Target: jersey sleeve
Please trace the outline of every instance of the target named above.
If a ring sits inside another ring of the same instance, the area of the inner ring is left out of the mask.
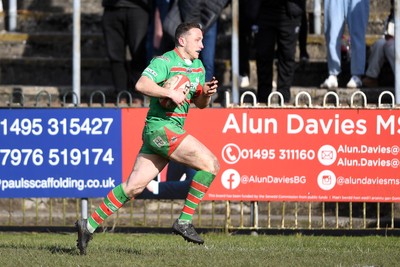
[[[169,64],[170,60],[167,57],[163,56],[153,58],[150,63],[142,73],[142,76],[145,76],[149,78],[158,84],[166,80],[168,76],[169,68]]]

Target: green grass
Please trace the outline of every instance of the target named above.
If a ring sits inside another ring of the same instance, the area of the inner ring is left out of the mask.
[[[361,266],[400,266],[400,241],[398,237],[386,237],[378,236],[354,237],[302,236],[298,235],[288,236],[271,236],[229,235],[212,233],[203,235],[205,239],[205,245],[197,245],[185,242],[181,237],[167,234],[127,234],[99,233],[95,235],[88,248],[88,255],[80,256],[76,247],[76,234],[12,233],[0,233],[0,267],[13,266],[148,266],[160,267],[169,266],[199,266],[203,267],[224,266],[243,266],[247,267],[256,266]]]

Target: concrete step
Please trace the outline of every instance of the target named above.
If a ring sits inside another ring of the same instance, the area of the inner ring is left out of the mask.
[[[73,72],[72,67],[72,58],[53,58],[31,57],[29,58],[17,58],[13,59],[5,58],[0,60],[0,84],[11,85],[15,84],[43,86],[51,86],[68,85],[72,83],[72,76]],[[108,60],[105,58],[86,58],[81,60],[81,85],[111,85],[111,77]]]
[[[20,10],[30,10],[52,12],[72,12],[73,4],[74,0],[36,0],[17,0],[17,8]],[[82,12],[93,13],[101,12],[101,1],[97,0],[81,0],[80,4]],[[390,1],[374,0],[370,0],[370,12],[373,13],[381,12],[385,12],[389,9],[390,5]],[[307,1],[307,10],[311,13],[313,9],[314,1]],[[3,1],[3,6],[4,10],[8,10],[8,1]],[[323,3],[323,1],[320,2]]]
[[[62,1],[62,0],[45,1],[27,0],[18,0],[17,11],[17,32],[24,32],[26,33],[33,32],[52,31],[50,32],[58,31],[63,32],[68,31],[72,31],[73,0]],[[81,32],[99,32],[101,29],[101,18],[103,11],[101,1],[91,0],[84,0],[79,2],[81,3]],[[371,2],[371,6],[367,34],[382,34],[385,20],[389,10],[390,1],[383,3],[376,0]],[[220,21],[226,21],[229,23],[223,23],[224,32],[231,32],[231,18],[232,20],[230,5],[224,11],[222,16],[220,17]],[[7,30],[8,18],[6,14],[8,10],[8,1],[4,1],[4,12],[0,12],[0,30]],[[307,9],[309,20],[309,27],[310,33],[314,33],[314,20],[312,2],[309,1]],[[321,30],[323,30],[323,10],[321,16]],[[345,31],[348,31],[346,26]]]
[[[38,86],[20,85],[0,85],[0,106],[22,106],[26,107],[33,106],[53,106],[55,107],[66,106],[72,103],[72,98],[74,94],[72,86]],[[116,97],[111,86],[81,86],[81,103],[87,105],[101,104],[100,105],[106,104],[109,106],[116,103]]]
[[[293,82],[293,86],[318,86],[327,78],[328,74],[328,70],[326,61],[312,61],[307,64],[302,64],[298,63],[297,65]],[[393,72],[389,64],[385,63],[382,68],[381,72],[378,78],[380,85],[386,87],[390,87],[394,86],[394,77]],[[342,64],[342,72],[339,74],[338,79],[339,87],[346,87],[347,82],[350,80],[351,76],[350,65],[350,61],[343,61]]]
[[[4,32],[0,33],[0,58],[37,57],[65,57],[72,56],[72,44],[73,40],[72,33],[64,32],[47,32],[19,33],[10,33]],[[104,39],[101,32],[95,33],[82,33],[81,38],[81,57],[105,57]],[[307,47],[311,60],[325,60],[326,56],[326,47],[324,35],[310,35],[308,37]],[[219,35],[217,42],[218,59],[231,59],[231,35]],[[376,40],[380,38],[380,35],[366,35],[366,41],[369,48]],[[299,53],[297,50],[297,58]]]
[[[73,32],[73,13],[49,12],[42,12],[26,10],[19,10],[17,13],[16,32],[26,33],[45,32],[55,32],[64,33]],[[86,33],[97,33],[101,32],[101,11],[96,13],[81,13],[81,32]],[[0,13],[0,19],[3,21],[4,29],[8,29],[8,18],[5,13]]]
[[[21,58],[3,58],[0,62],[0,84],[6,84],[10,85],[14,84],[31,85],[50,86],[69,85],[72,81],[72,57],[67,58],[41,57],[25,57]],[[81,58],[81,85],[93,85],[112,86],[112,81],[109,63],[107,58],[94,57],[96,58]],[[326,61],[311,61],[305,65],[297,63],[293,82],[293,86],[318,87],[328,75],[327,65]],[[223,85],[227,85],[231,84],[231,69],[230,60],[222,60],[216,59],[215,64],[215,75]],[[383,67],[379,78],[380,86],[394,86],[394,76],[389,64],[386,63]],[[343,62],[342,67],[342,72],[338,77],[340,87],[345,87],[350,77],[350,62]],[[257,83],[256,63],[253,59],[250,63],[250,82],[252,87],[256,89]],[[277,72],[275,64],[275,76]]]
[[[34,33],[0,33],[0,58],[13,58],[36,57],[50,57],[54,58],[59,57],[72,57],[73,45],[73,38],[71,33],[49,32],[36,32]],[[85,58],[92,57],[102,58],[106,56],[104,45],[104,39],[102,33],[85,33],[81,35],[81,57]]]
[[[39,0],[41,1],[35,0],[17,0],[17,10],[26,10],[43,12],[60,13],[73,13],[73,6],[74,0]],[[102,11],[101,1],[97,0],[80,0],[81,12],[84,13],[101,13]],[[4,10],[8,10],[9,5],[9,1],[3,1],[3,6]]]
[[[307,49],[310,56],[311,60],[321,61],[326,59],[326,44],[324,35],[310,34],[307,37]],[[218,51],[217,55],[219,59],[231,59],[231,35],[222,35],[218,37],[217,42],[217,46],[216,51]],[[383,36],[380,34],[367,34],[366,37],[367,53],[369,53],[369,50],[376,40],[380,39]],[[296,58],[299,58],[299,50],[297,45],[296,50]],[[255,50],[254,52],[255,47],[253,47],[249,50],[253,50],[249,53],[254,55],[255,55]]]
[[[4,58],[0,60],[0,84],[7,85],[13,85],[15,84],[37,86],[63,86],[72,84],[73,74],[72,66],[73,62],[72,57],[68,58],[38,57],[25,57],[21,58]],[[95,85],[104,86],[112,86],[112,80],[109,62],[107,58],[81,58],[81,84],[85,86],[91,86]],[[230,62],[223,60],[216,60],[215,65],[215,76],[224,84],[231,84],[230,66]]]

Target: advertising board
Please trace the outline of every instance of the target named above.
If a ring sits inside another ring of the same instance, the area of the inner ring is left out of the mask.
[[[400,111],[385,109],[320,109],[248,108],[214,109],[191,109],[185,129],[213,151],[219,160],[221,169],[206,195],[206,200],[283,201],[372,202],[400,202],[399,153]],[[1,133],[0,154],[0,197],[102,197],[112,188],[128,177],[141,144],[141,133],[148,108],[124,108],[120,109],[32,109],[0,110],[0,129]],[[162,176],[161,182],[167,182]]]

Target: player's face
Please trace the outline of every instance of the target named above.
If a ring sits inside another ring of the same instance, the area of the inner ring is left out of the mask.
[[[203,38],[203,34],[201,30],[197,28],[194,28],[190,30],[183,37],[185,46],[184,44],[185,57],[191,59],[191,60],[196,59],[198,58],[201,51],[204,47],[202,42]]]

